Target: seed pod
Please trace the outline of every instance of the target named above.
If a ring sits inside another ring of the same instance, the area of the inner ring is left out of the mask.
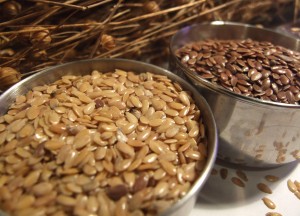
[[[21,74],[17,71],[14,69],[10,67],[4,67],[0,68],[0,84],[1,82],[0,88],[1,90],[5,90],[9,87],[18,82],[21,80]]]
[[[13,49],[9,48],[8,49],[4,49],[0,50],[0,56],[12,56],[16,53],[15,52]]]
[[[21,4],[15,1],[6,1],[5,3],[4,1],[2,8],[2,12],[4,16],[9,18],[12,17],[16,16],[21,12],[22,8]]]
[[[43,27],[38,27],[26,27],[22,30],[27,31],[21,35],[25,40],[29,40],[31,44],[36,45],[37,45],[40,47],[44,47],[48,46],[51,42],[52,40],[49,30]]]
[[[150,13],[152,13],[160,11],[160,8],[158,4],[154,1],[146,1],[143,6],[143,10],[144,8],[145,12]]]
[[[34,59],[45,60],[47,59],[47,54],[46,50],[36,50],[32,55],[32,56]]]
[[[106,49],[106,50],[110,50],[115,48],[116,46],[114,37],[110,35],[104,34],[103,34],[101,38],[101,41],[102,47]]]

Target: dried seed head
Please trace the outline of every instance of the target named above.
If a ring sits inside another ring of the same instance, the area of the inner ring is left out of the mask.
[[[21,80],[21,74],[17,71],[14,69],[10,67],[3,67],[1,68],[0,69],[0,84],[1,82],[0,89],[2,90],[6,90],[6,89]]]
[[[2,8],[2,12],[4,16],[8,17],[12,17],[16,16],[21,12],[22,8],[21,4],[15,1],[6,1],[8,2],[4,2]]]
[[[13,49],[9,48],[7,49],[0,50],[0,56],[12,56],[16,53],[15,52]]]
[[[43,27],[26,27],[22,30],[27,31],[21,35],[23,36],[23,37],[31,42],[31,44],[40,46],[44,47],[49,45],[50,44],[52,40],[49,30]]]
[[[37,51],[33,53],[32,56],[34,59],[45,60],[47,59],[47,51],[45,50],[35,50]]]
[[[104,49],[105,48],[106,50],[110,50],[115,48],[116,46],[114,37],[110,35],[104,34],[103,34],[101,38],[101,43]]]
[[[144,3],[143,8],[146,12],[151,13],[157,12],[160,11],[160,8],[158,4],[156,3],[158,2],[152,1],[148,1]]]

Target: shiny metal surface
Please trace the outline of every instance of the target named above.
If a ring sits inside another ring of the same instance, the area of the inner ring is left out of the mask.
[[[275,32],[270,30],[257,28],[253,26],[236,23],[218,21],[206,24],[193,25],[182,29],[173,36],[170,47],[171,51],[171,55],[169,63],[170,70],[182,77],[189,79],[203,95],[209,104],[213,112],[216,121],[219,134],[219,146],[218,157],[226,161],[237,164],[254,167],[269,167],[276,166],[294,161],[300,156],[300,106],[273,102],[269,102],[237,94],[221,87],[210,83],[210,82],[201,78],[181,64],[174,54],[175,50],[188,43],[206,39],[244,39],[249,38],[259,41],[269,41],[277,45],[280,45],[293,50],[300,51],[300,41]]]
[[[79,75],[83,75],[91,73],[92,70],[97,70],[101,72],[105,72],[112,71],[117,68],[127,71],[133,71],[137,73],[146,72],[153,72],[151,73],[166,75],[172,80],[178,83],[186,90],[191,92],[195,101],[196,105],[200,108],[204,122],[207,128],[208,146],[208,158],[207,163],[202,173],[186,196],[180,200],[168,210],[161,215],[166,216],[178,216],[187,215],[192,209],[196,200],[197,194],[209,176],[210,172],[214,165],[217,151],[217,138],[216,125],[211,111],[208,104],[198,91],[187,82],[173,73],[156,66],[144,63],[130,60],[120,59],[95,59],[93,60],[87,60],[69,63],[47,69],[24,80],[18,83],[9,89],[0,96],[0,115],[4,114],[7,110],[9,106],[15,99],[19,95],[24,94],[35,86],[52,83],[63,76],[68,74]]]

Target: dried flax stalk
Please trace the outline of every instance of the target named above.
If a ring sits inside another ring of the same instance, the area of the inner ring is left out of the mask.
[[[60,0],[56,1],[44,0],[30,0],[26,1],[4,0],[0,2],[0,67],[9,67],[20,73],[22,77],[35,73],[46,67],[70,61],[89,58],[110,57],[108,58],[119,57],[132,58],[142,60],[147,60],[159,64],[158,59],[167,59],[169,38],[181,27],[190,23],[217,20],[227,20],[252,23],[269,23],[275,18],[283,19],[286,13],[292,9],[294,5],[299,5],[297,0],[282,0],[274,2],[273,0],[258,1],[230,0],[220,0],[216,1],[210,0],[176,0],[172,1],[162,0],[151,1],[115,0],[105,0],[101,1],[93,0],[82,1],[74,0]],[[298,7],[295,7],[295,18],[298,13]],[[8,83],[3,89],[12,84]],[[4,81],[0,75],[0,82]],[[21,79],[15,79],[16,83]],[[259,9],[260,13],[256,13]]]

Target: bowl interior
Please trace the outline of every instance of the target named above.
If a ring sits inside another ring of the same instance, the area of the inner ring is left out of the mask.
[[[186,90],[191,92],[196,104],[201,111],[203,120],[207,128],[209,128],[206,135],[208,138],[208,153],[207,162],[202,173],[186,196],[178,201],[171,209],[168,209],[165,215],[168,215],[173,213],[192,197],[196,195],[207,179],[215,161],[217,150],[217,138],[216,125],[211,111],[207,103],[197,90],[184,80],[173,73],[156,66],[136,61],[121,59],[94,59],[92,60],[87,60],[69,63],[60,66],[52,67],[25,79],[10,88],[0,96],[0,113],[1,115],[5,114],[9,106],[14,102],[15,98],[19,95],[25,94],[35,86],[47,84],[51,83],[59,79],[65,75],[83,75],[90,74],[93,70],[97,70],[101,72],[109,72],[119,69],[127,71],[134,71],[135,73],[148,72],[169,76],[168,77],[172,80],[178,83]]]
[[[226,89],[218,85],[214,85],[209,81],[200,77],[194,72],[180,62],[180,61],[176,56],[176,51],[180,48],[190,43],[196,42],[207,39],[228,40],[252,39],[258,41],[268,41],[274,44],[296,51],[300,51],[300,40],[284,35],[274,31],[240,23],[217,21],[209,23],[199,24],[188,26],[178,31],[171,39],[170,48],[172,57],[170,60],[170,68],[177,68],[178,70],[183,72],[183,75],[187,75],[187,78],[192,80],[194,84],[195,84],[208,89],[217,93],[224,94],[247,103],[255,104],[259,106],[270,106],[282,108],[299,108],[300,105],[279,103],[280,102],[266,101],[252,97],[245,96]]]

